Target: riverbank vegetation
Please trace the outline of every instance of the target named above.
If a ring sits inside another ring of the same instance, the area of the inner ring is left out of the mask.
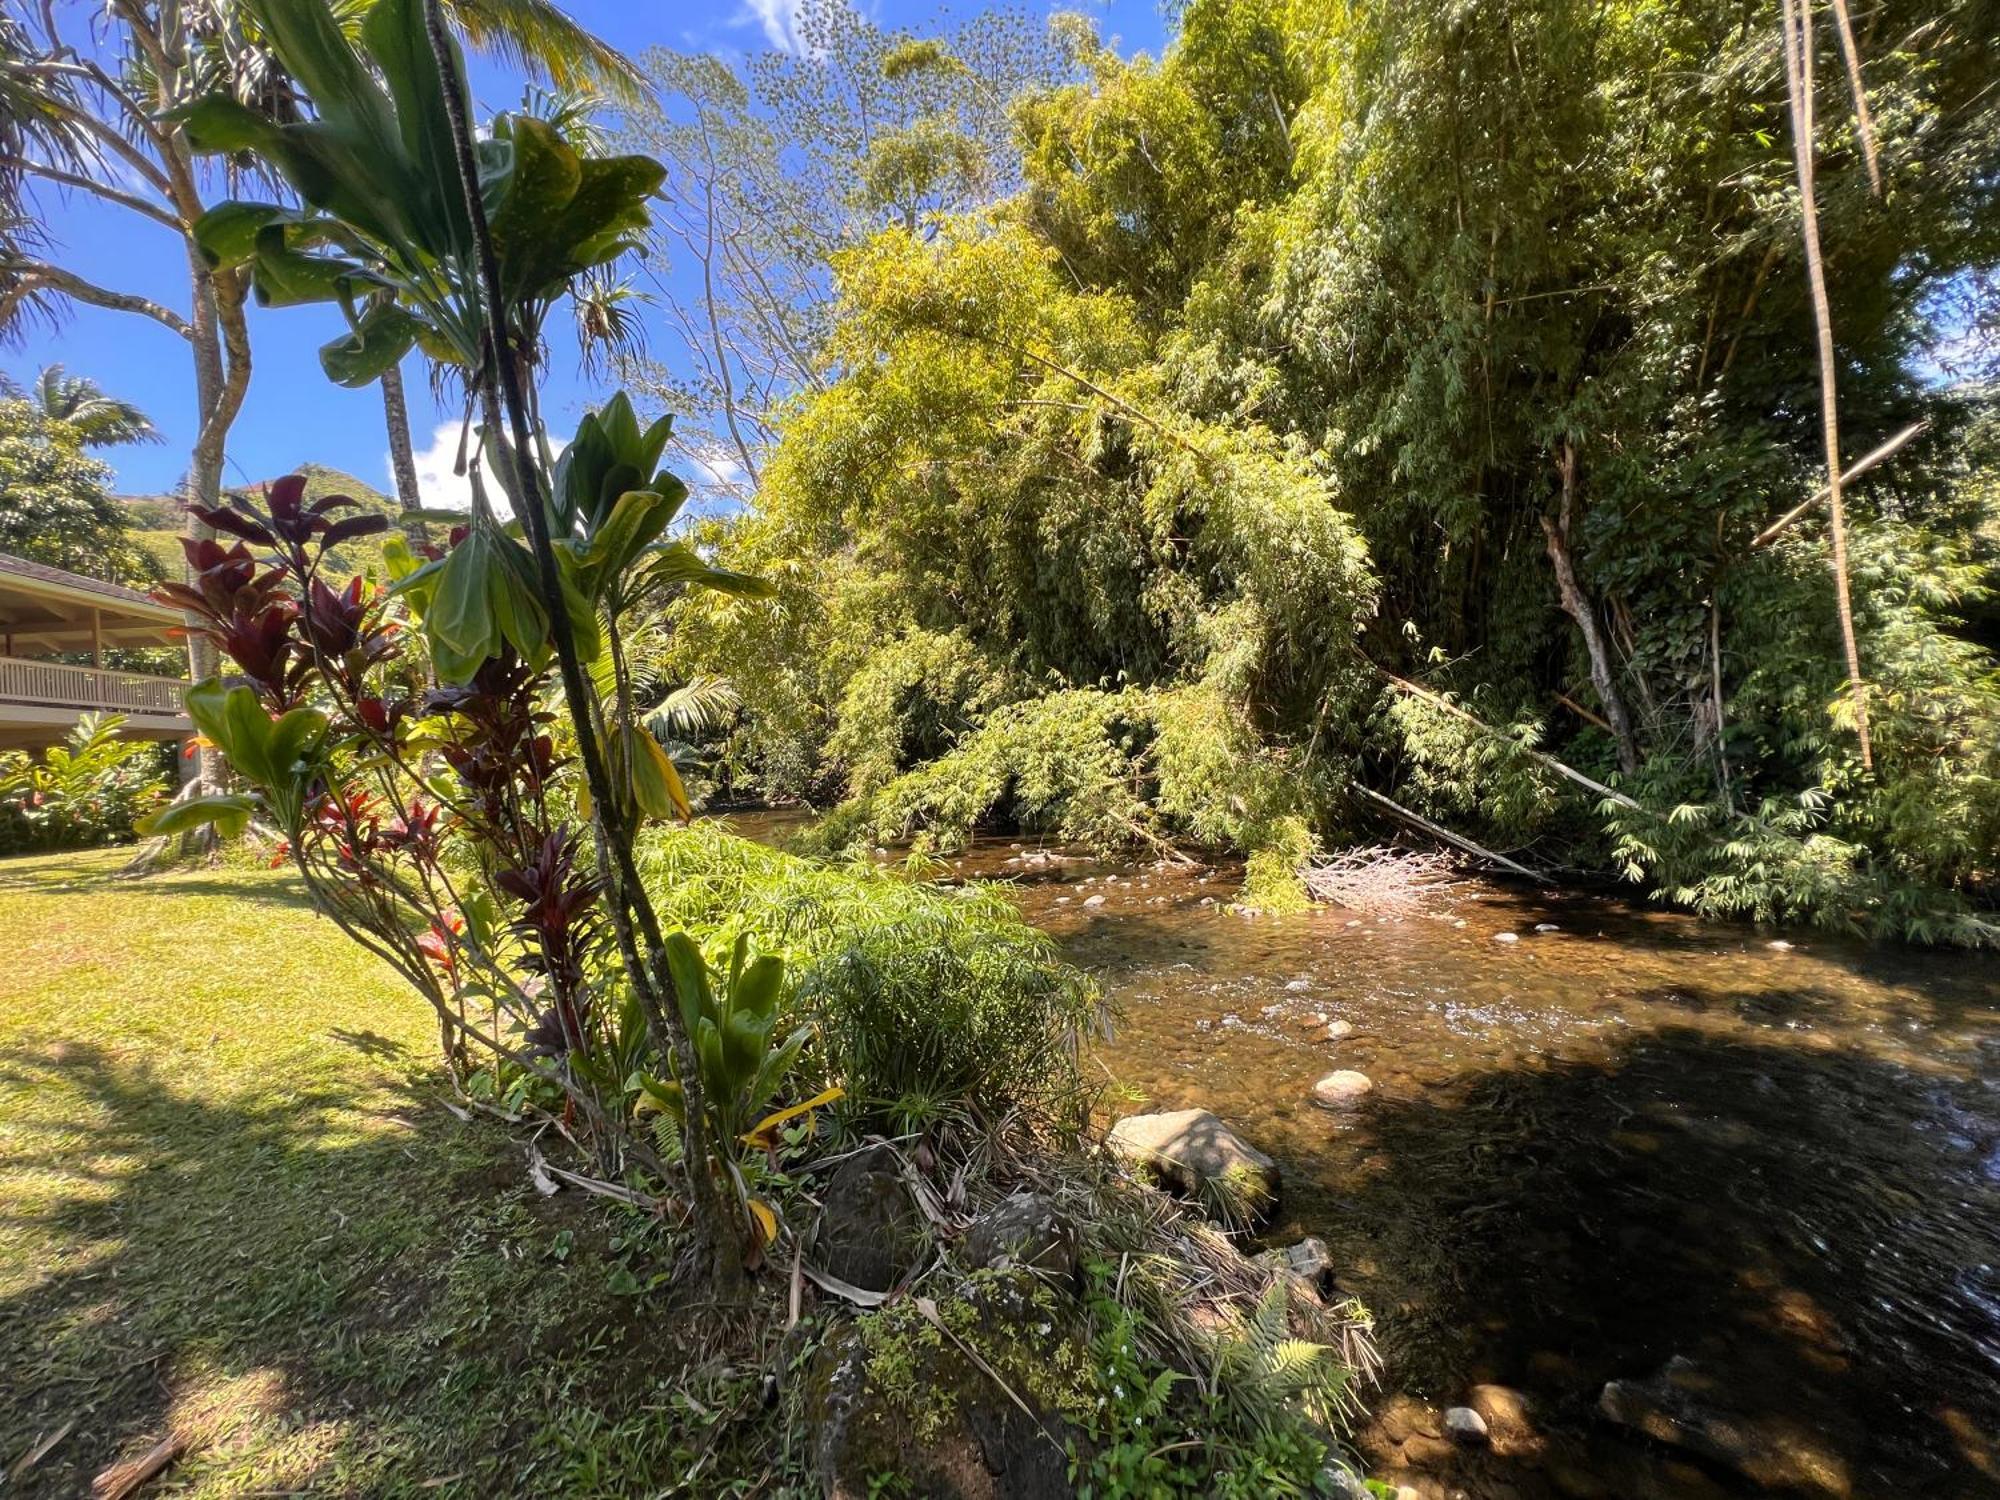
[[[831,205],[807,192],[729,223],[800,222],[809,361],[766,360],[754,285],[727,302],[742,365],[788,372],[757,387],[768,435],[740,447],[755,499],[712,537],[779,588],[753,611],[678,605],[677,670],[728,672],[746,706],[720,749],[734,788],[839,805],[828,839],[953,844],[982,820],[1123,848],[1178,841],[1251,854],[1254,901],[1281,901],[1300,853],[1381,831],[1357,785],[1532,863],[1621,879],[1699,911],[1970,942],[1990,941],[2000,814],[2000,679],[1995,668],[1991,312],[1995,107],[1982,63],[1990,5],[1879,6],[1860,45],[1874,136],[1865,144],[1836,70],[1820,72],[1817,194],[1848,457],[1918,430],[1848,491],[1847,565],[1874,753],[1865,765],[1829,560],[1814,342],[1776,17],[1703,2],[1613,15],[1559,1],[1478,15],[1432,6],[1190,4],[1163,58],[1120,58],[1079,21],[1058,27],[1055,50],[964,56],[849,26],[825,55],[821,106],[808,123],[789,102],[796,60],[670,81],[729,164],[746,141],[784,161],[851,154],[852,191]],[[963,98],[997,73],[1023,79],[1001,123]],[[733,407],[727,355],[700,391],[720,433]],[[895,125],[868,138],[838,103],[884,108]],[[1577,789],[1538,750],[1630,800]]]
[[[348,326],[320,350],[330,379],[363,386],[419,347],[465,382],[480,420],[467,430],[473,509],[444,542],[390,535],[392,519],[293,474],[221,505],[191,505],[184,580],[159,585],[222,667],[185,693],[189,716],[232,780],[202,776],[139,824],[157,847],[211,830],[269,848],[316,912],[400,979],[432,1021],[456,1116],[493,1115],[522,1132],[527,1176],[541,1195],[578,1190],[633,1218],[613,1292],[683,1297],[688,1344],[751,1343],[760,1409],[729,1415],[746,1453],[717,1484],[786,1482],[844,1493],[915,1487],[976,1459],[1029,1489],[1074,1483],[1115,1493],[1303,1494],[1324,1482],[1370,1366],[1366,1314],[1285,1267],[1251,1262],[1228,1238],[1090,1151],[1079,1047],[1099,1018],[1097,991],[995,897],[756,850],[714,830],[661,832],[692,803],[662,732],[674,722],[654,664],[629,656],[666,607],[693,594],[756,601],[772,586],[671,533],[689,491],[665,464],[671,420],[642,423],[622,394],[586,416],[558,455],[543,424],[532,356],[551,310],[629,249],[664,170],[646,155],[613,153],[575,123],[510,112],[475,132],[450,22],[435,4],[382,0],[351,33],[317,0],[259,0],[259,41],[294,82],[301,117],[279,120],[225,91],[189,103],[182,119],[195,150],[258,160],[293,201],[218,203],[191,228],[207,266],[270,300],[326,302]],[[351,572],[344,549],[379,537],[386,587]],[[225,961],[253,968],[257,943],[240,930],[223,939]],[[592,1347],[591,1371],[624,1382],[615,1351]]]

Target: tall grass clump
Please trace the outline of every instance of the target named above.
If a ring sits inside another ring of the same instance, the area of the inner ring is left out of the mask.
[[[1002,895],[984,886],[939,887],[861,862],[835,863],[793,855],[732,834],[714,821],[648,832],[638,849],[639,869],[666,922],[680,924],[711,948],[747,931],[786,959],[786,1007],[817,1032],[800,1065],[847,1089],[846,1116],[854,1124],[908,1132],[958,1113],[992,1125],[1014,1115],[1035,1126],[1068,1132],[1082,1122],[1084,1095],[1078,1065],[1079,1042],[1101,1017],[1102,997],[1089,978],[1063,960],[1049,938],[1022,920]]]

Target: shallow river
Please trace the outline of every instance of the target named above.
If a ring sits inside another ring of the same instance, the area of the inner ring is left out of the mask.
[[[1428,1495],[1698,1495],[1759,1493],[2000,1496],[2000,961],[1728,927],[1593,898],[1472,885],[1440,916],[1372,917],[1332,908],[1290,919],[1232,915],[1227,874],[1023,863],[1032,852],[991,840],[957,863],[961,874],[1014,880],[1020,908],[1101,981],[1122,1018],[1094,1055],[1114,1084],[1109,1113],[1206,1106],[1280,1161],[1285,1193],[1271,1242],[1318,1234],[1330,1245],[1339,1285],[1373,1310],[1384,1361],[1382,1417],[1360,1440],[1368,1458]],[[1678,1355],[1683,1389],[1718,1456],[1645,1441],[1596,1413],[1607,1380],[1648,1380]],[[1497,1452],[1453,1453],[1403,1395],[1444,1408],[1482,1382],[1510,1387],[1531,1404],[1532,1435]],[[1367,1073],[1374,1091],[1338,1113],[1313,1103],[1312,1083],[1336,1067]]]

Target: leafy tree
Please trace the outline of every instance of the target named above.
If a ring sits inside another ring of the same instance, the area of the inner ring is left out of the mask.
[[[1502,844],[1534,841],[1701,905],[1704,876],[1760,840],[1759,807],[1803,807],[1760,828],[1849,846],[1849,882],[1808,882],[1810,915],[1834,925],[1912,929],[1910,911],[1991,888],[1993,660],[1969,624],[1991,577],[1957,450],[1968,428],[1958,396],[1918,377],[1940,307],[1959,329],[1985,326],[1999,219],[1992,211],[2000,110],[1980,62],[1993,6],[1898,0],[1874,13],[1857,49],[1885,198],[1878,199],[1852,111],[1821,110],[1817,190],[1844,428],[1862,448],[1923,420],[1924,435],[1848,492],[1859,653],[1879,707],[1874,771],[1863,764],[1826,569],[1823,507],[1759,542],[1825,475],[1777,11],[1696,0],[1626,12],[1562,0],[1499,8],[1195,2],[1163,58],[1118,60],[1078,22],[1064,32],[1081,78],[1019,97],[1020,189],[984,206],[883,232],[832,257],[837,295],[825,377],[793,410],[739,538],[781,582],[780,602],[752,623],[700,606],[683,622],[681,670],[731,670],[751,707],[738,751],[784,787],[840,786],[882,809],[884,768],[973,767],[998,705],[1086,688],[1201,694],[1236,727],[1209,746],[1218,779],[1272,756],[1292,797],[1282,816],[1166,821],[1295,849],[1298,825],[1331,836],[1363,815],[1354,780]],[[1022,810],[1017,791],[967,802],[977,776],[890,803],[948,825]],[[1550,751],[1595,784],[1620,779],[1647,827],[1703,828],[1699,841],[1640,835],[1550,770]],[[762,661],[747,634],[770,630],[814,658]],[[1132,771],[1146,806],[1168,806],[1149,757]],[[952,725],[958,749],[939,753],[927,724]]]
[[[129,538],[126,509],[106,492],[112,471],[85,450],[92,440],[85,429],[47,414],[42,404],[21,399],[0,399],[0,551],[107,581],[138,585],[158,577],[158,568],[149,554]]]
[[[1009,115],[1011,99],[1060,75],[1064,63],[1025,13],[1003,7],[940,25],[927,35],[879,26],[846,0],[805,0],[796,13],[797,51],[765,51],[739,64],[710,53],[649,52],[643,61],[658,90],[658,106],[629,118],[628,140],[667,165],[666,195],[649,236],[649,259],[681,274],[653,278],[677,360],[628,362],[645,390],[685,418],[677,442],[741,499],[757,485],[789,397],[823,389],[831,374],[827,344],[834,323],[830,258],[888,223],[915,230],[1009,190],[1020,178]]]
[[[19,392],[7,381],[8,393],[32,400],[47,418],[73,427],[86,445],[96,447],[160,441],[160,435],[148,416],[134,404],[108,395],[89,378],[68,375],[64,366],[58,363],[42,367],[28,392]]]

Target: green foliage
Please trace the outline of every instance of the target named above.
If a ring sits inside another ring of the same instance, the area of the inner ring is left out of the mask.
[[[331,301],[347,319],[348,332],[321,347],[320,360],[329,378],[341,385],[369,385],[420,343],[427,355],[475,373],[491,371],[471,225],[451,146],[440,73],[425,33],[420,0],[377,0],[361,22],[358,47],[324,5],[253,0],[249,7],[269,43],[319,111],[314,119],[280,123],[225,93],[212,94],[179,112],[195,149],[215,153],[255,153],[300,196],[304,210],[232,199],[209,209],[195,225],[193,235],[212,269],[250,268],[254,295],[265,306]],[[661,182],[662,168],[643,156],[583,157],[548,123],[525,113],[498,116],[478,148],[480,186],[511,322],[507,335],[533,348],[549,307],[577,276],[622,256],[647,221],[645,199]]]
[[[172,752],[158,743],[121,737],[126,720],[117,714],[84,714],[62,741],[36,756],[20,749],[0,751],[0,853],[66,849],[126,842],[133,836],[134,824],[166,800],[170,787],[168,760]]]
[[[1349,828],[1356,778],[1497,846],[1535,844],[1580,867],[1633,867],[1617,850],[1634,837],[1676,870],[1653,889],[1692,893],[1737,856],[1613,822],[1524,750],[1549,751],[1600,780],[1619,773],[1581,633],[1561,603],[1547,527],[1565,548],[1611,656],[1608,689],[1630,712],[1652,822],[1691,800],[1729,811],[1826,795],[1826,826],[1867,888],[1906,890],[1883,913],[1991,901],[1994,839],[1991,398],[1917,379],[1939,327],[1988,328],[2000,239],[1990,207],[2000,107],[1976,62],[1994,5],[1897,0],[1874,21],[1865,62],[1894,213],[1875,205],[1842,111],[1823,120],[1821,197],[1852,447],[1925,417],[1930,433],[1851,490],[1862,661],[1885,723],[1874,776],[1858,772],[1819,518],[1760,548],[1751,538],[1818,483],[1819,437],[1775,22],[1719,0],[1611,13],[1570,0],[1471,11],[1443,0],[1336,8],[1219,1],[1187,5],[1165,56],[1121,61],[1079,22],[1061,28],[1074,78],[1018,98],[1019,190],[830,251],[839,304],[734,541],[789,576],[769,614],[688,620],[682,671],[752,670],[731,774],[784,792],[847,792],[831,834],[955,841],[982,818],[1108,843],[1120,830],[1246,849],[1260,905],[1287,901],[1284,861]],[[1448,694],[1501,733],[1485,733],[1414,698],[1386,697],[1369,661]],[[1849,920],[1800,848],[1794,914]],[[773,627],[810,666],[776,670],[744,638]],[[1933,936],[1940,927],[1900,916],[1869,927]],[[1171,714],[1199,722],[1174,744]]]
[[[665,920],[678,923],[713,947],[753,931],[784,964],[789,986],[780,1011],[787,1025],[811,1025],[817,1039],[797,1063],[807,1092],[838,1083],[848,1091],[839,1109],[858,1124],[893,1125],[898,1133],[958,1112],[995,1122],[1016,1111],[1039,1123],[1073,1127],[1080,1118],[1079,1039],[1097,1020],[1099,997],[1090,981],[1059,958],[1050,940],[1022,921],[1002,895],[982,888],[942,889],[863,864],[838,866],[770,849],[707,822],[649,832],[639,848],[641,873]]]
[[[737,934],[726,972],[716,973],[686,932],[668,934],[665,947],[681,1011],[701,1069],[703,1090],[718,1142],[732,1155],[763,1114],[794,1065],[809,1033],[802,1027],[774,1047],[773,1036],[784,973],[784,961],[771,953],[749,958],[749,934]],[[678,1084],[645,1081],[647,1095],[677,1114],[683,1106]]]
[[[112,470],[85,450],[94,440],[89,431],[44,410],[35,402],[10,397],[0,400],[0,551],[110,582],[141,585],[161,575],[156,562],[131,538],[128,515],[107,492]]]

